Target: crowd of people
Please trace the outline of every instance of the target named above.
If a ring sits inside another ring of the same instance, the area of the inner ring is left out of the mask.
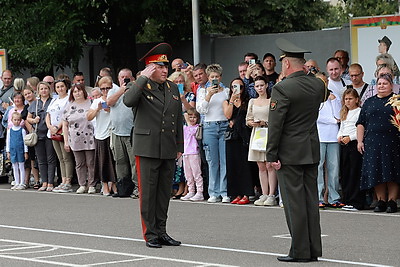
[[[12,190],[24,190],[31,186],[39,191],[64,193],[72,192],[72,184],[75,180],[79,186],[75,193],[97,193],[96,185],[101,184],[101,193],[106,196],[118,196],[117,181],[129,177],[137,188],[131,193],[133,198],[139,198],[134,148],[131,135],[135,122],[135,108],[131,109],[124,104],[124,97],[128,83],[133,82],[140,76],[140,72],[134,77],[131,70],[125,68],[119,71],[115,82],[109,67],[100,70],[94,87],[86,86],[83,73],[77,71],[71,79],[67,75],[47,76],[41,80],[33,76],[26,80],[15,78],[9,69],[2,72],[3,87],[0,91],[2,122],[0,146],[4,147],[5,157],[12,162],[13,179]],[[269,101],[275,84],[286,78],[275,70],[277,61],[273,54],[267,52],[261,60],[255,53],[246,53],[238,66],[238,76],[226,86],[222,83],[223,69],[219,64],[206,65],[201,63],[194,66],[177,57],[170,64],[172,71],[168,78],[170,82],[177,84],[182,104],[184,143],[184,154],[175,160],[175,171],[171,179],[175,185],[171,189],[171,198],[186,201],[207,201],[211,203],[219,202],[244,205],[253,203],[258,206],[285,206],[279,195],[279,187],[276,171],[267,159],[268,115],[277,103]],[[336,50],[325,63],[326,71],[322,71],[314,59],[304,62],[303,70],[306,74],[323,80],[329,91],[326,101],[321,104],[317,121],[321,157],[318,168],[318,192],[320,208],[330,207],[353,211],[372,207],[377,212],[396,212],[400,202],[399,184],[400,180],[400,133],[391,122],[392,108],[386,104],[391,96],[399,93],[400,85],[397,66],[392,56],[384,51],[376,57],[376,70],[374,79],[368,84],[364,80],[363,66],[356,63],[349,65],[349,54],[343,50]],[[38,141],[34,146],[24,145],[24,137],[31,132],[37,133]],[[35,183],[30,182],[32,176]]]

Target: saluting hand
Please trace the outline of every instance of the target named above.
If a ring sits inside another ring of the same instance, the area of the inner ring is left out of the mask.
[[[156,65],[154,63],[150,63],[152,64],[147,65],[145,69],[142,72],[141,70],[141,75],[146,77],[149,78],[150,78],[153,73],[154,73],[156,69]]]

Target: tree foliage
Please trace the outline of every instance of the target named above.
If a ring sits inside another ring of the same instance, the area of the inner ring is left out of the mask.
[[[136,69],[136,40],[147,42],[167,41],[172,43],[190,39],[192,35],[192,21],[191,0],[170,0],[166,1],[152,0],[25,0],[0,0],[0,11],[2,15],[0,22],[0,47],[7,49],[12,70],[31,69],[33,73],[50,73],[54,65],[61,68],[69,65],[76,71],[84,46],[89,42],[101,43],[106,49],[108,58],[115,70],[121,67]],[[201,32],[205,34],[217,33],[227,35],[240,35],[315,30],[324,27],[340,26],[348,19],[349,15],[362,16],[395,13],[397,6],[396,1],[384,0],[346,0],[343,7],[331,8],[323,0],[199,0]]]

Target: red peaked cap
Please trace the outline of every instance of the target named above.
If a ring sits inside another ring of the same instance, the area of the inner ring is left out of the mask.
[[[145,65],[147,65],[151,63],[154,63],[160,65],[164,65],[168,66],[169,62],[168,57],[171,57],[172,53],[172,47],[167,43],[160,43],[147,52],[139,61],[145,61]]]

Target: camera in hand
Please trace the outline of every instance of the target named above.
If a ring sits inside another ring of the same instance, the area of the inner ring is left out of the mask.
[[[125,86],[126,85],[130,82],[130,78],[125,78],[124,81]]]

